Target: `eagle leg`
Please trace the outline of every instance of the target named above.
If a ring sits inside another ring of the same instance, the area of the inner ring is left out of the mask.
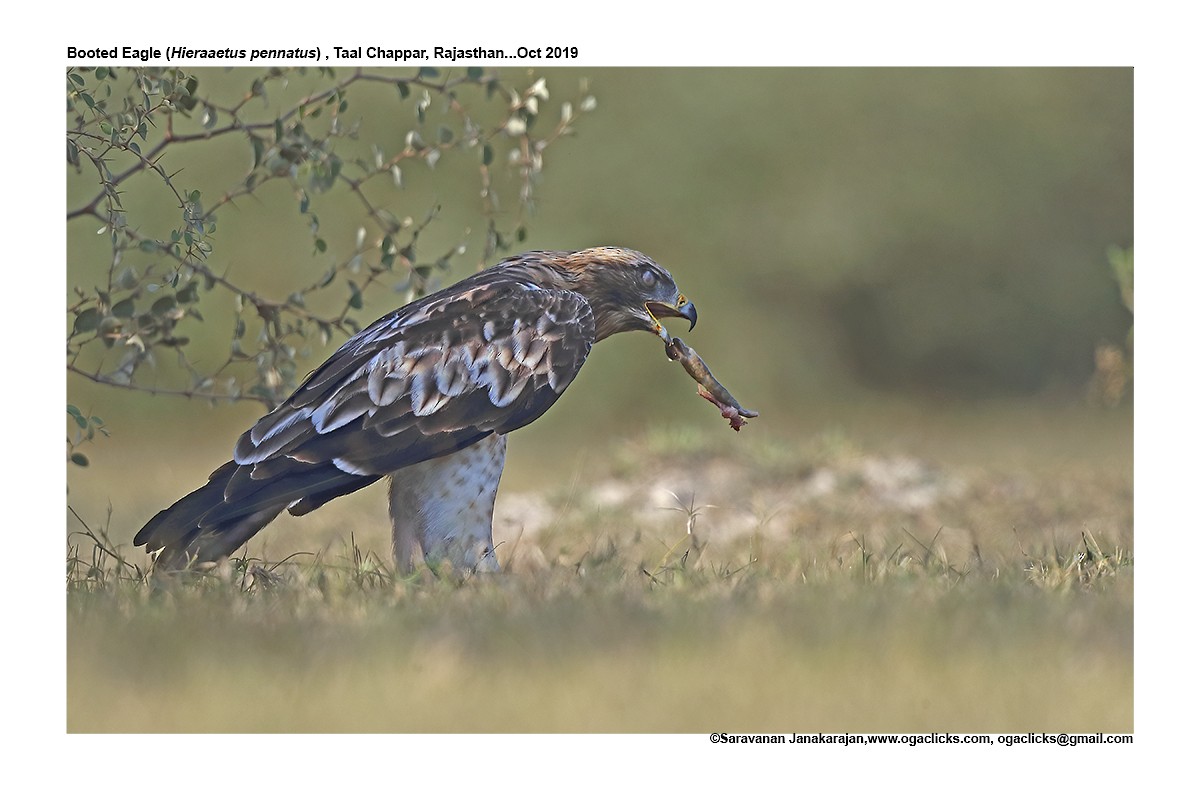
[[[415,464],[391,474],[389,508],[393,530],[393,548],[398,572],[412,572],[418,547],[426,563],[435,568],[447,561],[459,573],[499,571],[492,538],[492,521],[496,495],[505,459],[506,435],[492,435],[461,451]]]

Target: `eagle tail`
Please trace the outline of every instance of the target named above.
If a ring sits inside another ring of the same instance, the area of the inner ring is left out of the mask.
[[[271,503],[259,503],[243,509],[232,509],[225,496],[225,489],[237,465],[229,461],[214,472],[207,483],[158,513],[142,527],[134,539],[135,546],[146,546],[148,551],[161,550],[155,561],[155,570],[182,570],[191,566],[216,561],[232,554],[287,507],[287,499]]]
[[[350,474],[331,463],[308,465],[281,460],[280,468],[260,479],[255,479],[252,468],[232,461],[225,463],[211,474],[207,483],[158,513],[139,531],[134,540],[135,546],[145,546],[148,552],[161,551],[155,562],[155,570],[179,570],[228,557],[287,508],[295,516],[305,514],[340,496],[355,491],[376,481],[383,476]]]

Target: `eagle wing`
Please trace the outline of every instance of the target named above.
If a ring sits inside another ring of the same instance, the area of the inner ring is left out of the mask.
[[[181,552],[199,535],[224,539],[222,548],[230,552],[286,507],[294,515],[307,514],[330,500],[363,487],[396,470],[466,448],[493,433],[508,433],[540,417],[577,375],[596,337],[592,309],[582,295],[507,277],[497,278],[482,274],[388,314],[346,342],[288,398],[238,439],[232,460],[213,472],[208,483],[157,515],[135,536],[135,544]]]

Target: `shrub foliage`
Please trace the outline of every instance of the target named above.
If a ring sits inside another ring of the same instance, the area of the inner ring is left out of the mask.
[[[253,400],[274,408],[297,384],[297,355],[314,337],[323,342],[353,334],[360,326],[357,315],[373,292],[396,290],[411,300],[472,252],[482,266],[523,240],[547,153],[596,102],[581,85],[579,98],[543,115],[549,95],[544,78],[523,76],[520,86],[478,67],[450,73],[431,68],[405,72],[270,69],[232,73],[245,89],[231,102],[206,84],[212,74],[157,67],[135,69],[101,67],[66,70],[68,192],[88,199],[67,210],[68,238],[90,222],[105,239],[104,258],[80,263],[72,252],[67,317],[67,371],[106,386],[219,401]],[[297,269],[285,291],[258,286],[264,275],[238,274],[236,248],[221,248],[218,217],[250,198],[262,204],[265,185],[282,183],[288,190],[269,197],[291,197],[312,238],[313,253],[326,267],[319,276]],[[231,140],[244,149],[245,173],[218,193],[199,188],[207,148],[228,147]],[[473,248],[465,232],[455,246],[433,250],[420,239],[446,204],[458,204],[477,220]],[[473,162],[479,185],[463,197],[434,180],[418,192],[406,188],[406,169],[440,170],[449,163]],[[194,357],[193,339],[202,334],[209,349],[215,333],[205,327],[205,313],[221,301],[235,308],[227,356],[221,364]],[[351,234],[330,236],[314,201],[324,194],[360,210]],[[87,462],[77,449],[104,425],[69,405],[69,455],[77,465]],[[389,145],[361,141],[362,116],[384,113],[400,132]],[[175,209],[169,225],[127,208],[144,209],[148,203]],[[172,358],[182,368],[164,384],[155,369],[163,358]],[[379,84],[391,85],[395,108],[378,108]],[[329,241],[354,242],[337,253]]]

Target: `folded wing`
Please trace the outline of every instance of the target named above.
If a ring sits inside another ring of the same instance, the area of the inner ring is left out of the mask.
[[[508,433],[536,419],[552,405],[578,373],[595,338],[592,310],[580,294],[483,274],[389,314],[348,340],[285,401],[238,438],[233,460],[219,467],[205,485],[154,517],[135,537],[135,544],[163,550],[158,563],[171,568],[230,554],[285,508],[298,516],[410,465],[460,450],[494,433]]]

